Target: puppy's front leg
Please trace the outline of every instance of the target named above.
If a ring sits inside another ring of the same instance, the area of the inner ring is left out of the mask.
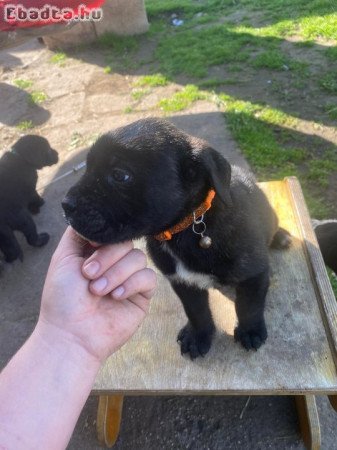
[[[178,342],[180,342],[182,354],[188,353],[192,360],[199,356],[203,356],[209,351],[211,344],[215,328],[208,302],[208,291],[200,289],[194,286],[187,285],[183,283],[172,282],[172,287],[182,302],[187,316],[189,320],[187,324],[182,328],[178,335]]]
[[[45,202],[43,198],[35,191],[30,200],[28,206],[29,211],[33,214],[38,214],[40,210],[40,208]]]
[[[236,301],[235,306],[238,319],[238,325],[234,332],[234,337],[236,341],[240,341],[243,346],[248,350],[253,349],[257,350],[265,341],[267,338],[267,331],[264,318],[264,311],[265,299],[269,285],[269,271],[267,268],[264,272],[239,284],[236,289]]]
[[[49,233],[43,233],[37,234],[36,226],[32,218],[27,210],[21,210],[19,214],[18,214],[16,218],[15,229],[23,233],[29,245],[36,247],[40,247],[45,245],[49,240]]]

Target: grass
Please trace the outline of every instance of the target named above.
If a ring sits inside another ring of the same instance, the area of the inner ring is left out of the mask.
[[[175,94],[169,98],[165,98],[159,101],[159,106],[162,110],[167,113],[176,112],[184,109],[191,105],[195,101],[204,99],[208,96],[205,92],[200,91],[198,87],[194,85],[186,85],[183,89]]]
[[[136,101],[140,101],[140,100],[151,92],[151,89],[147,88],[148,89],[134,89],[131,93],[132,98]]]
[[[249,53],[246,46],[251,45],[254,38],[248,35],[235,35],[224,26],[214,26],[204,29],[183,31],[175,33],[160,41],[157,48],[156,55],[159,61],[162,72],[171,75],[184,74],[193,77],[205,77],[208,72],[208,67],[221,64],[243,62],[249,59]]]
[[[328,71],[319,81],[319,83],[322,89],[331,94],[337,94],[337,72],[335,71]]]
[[[134,111],[132,107],[130,106],[126,106],[128,107],[125,107],[123,111],[125,114],[129,114],[133,112]]]
[[[329,104],[325,106],[325,110],[328,115],[330,119],[335,120],[337,120],[337,104]]]
[[[28,121],[22,121],[16,125],[16,128],[22,131],[25,131],[34,128],[34,125],[32,121],[30,120],[26,120]]]
[[[15,79],[13,82],[14,85],[19,88],[25,90],[30,88],[33,84],[33,82],[29,80],[23,79]]]
[[[336,274],[333,273],[331,269],[327,268],[327,270],[330,281],[335,297],[337,298],[337,278]]]
[[[147,86],[151,87],[166,86],[169,82],[168,78],[165,76],[159,73],[151,75],[146,75],[141,77],[136,81],[135,86]]]
[[[57,52],[50,58],[50,62],[54,64],[56,64],[62,67],[63,65],[64,67],[67,57],[67,56],[65,53],[61,52]]]
[[[30,104],[35,105],[42,103],[47,100],[48,97],[47,96],[43,91],[34,91],[30,93],[29,96],[28,100]]]
[[[320,218],[328,217],[331,209],[315,190],[311,188],[312,183],[321,187],[328,187],[330,175],[337,171],[337,153],[333,150],[328,150],[323,153],[320,158],[311,153],[309,149],[286,145],[282,141],[287,141],[291,135],[285,129],[281,135],[278,131],[280,126],[289,128],[296,126],[296,119],[282,112],[267,106],[244,101],[240,101],[226,94],[218,94],[219,101],[223,107],[227,123],[241,150],[255,171],[260,180],[282,179],[286,176],[296,176],[300,179],[311,214],[315,217]]]
[[[139,46],[139,38],[132,36],[118,36],[112,33],[106,33],[98,37],[97,41],[97,45],[102,48],[107,49],[117,55],[124,55],[122,54],[133,52],[137,50]]]

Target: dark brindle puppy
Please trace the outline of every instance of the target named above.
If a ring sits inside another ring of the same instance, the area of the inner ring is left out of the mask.
[[[205,141],[191,137],[167,122],[153,119],[144,119],[103,136],[93,145],[88,155],[86,172],[79,182],[71,188],[63,202],[63,206],[67,220],[76,231],[89,240],[101,243],[116,243],[146,235],[148,249],[156,265],[169,279],[173,288],[180,298],[188,317],[188,324],[178,333],[182,353],[189,353],[192,358],[206,354],[210,347],[214,330],[214,326],[208,303],[208,287],[236,286],[236,309],[239,321],[234,336],[247,349],[258,349],[268,337],[264,317],[264,306],[269,280],[268,245],[287,247],[290,242],[289,234],[278,228],[276,216],[263,193],[256,185],[253,176],[230,164]],[[157,240],[154,236],[177,224],[196,210],[203,203],[211,188],[217,191],[211,207],[204,215],[205,233],[212,241],[210,248],[201,248],[199,235],[195,234],[191,225],[174,235],[171,240],[163,242]]]
[[[29,244],[33,246],[38,247],[45,245],[48,241],[49,237],[47,233],[38,234],[33,220],[30,214],[37,214],[45,201],[36,193],[37,174],[37,170],[47,166],[55,164],[58,160],[57,152],[51,148],[48,142],[45,138],[34,135],[28,135],[19,139],[12,148],[11,152],[6,152],[0,160],[0,248],[4,254],[6,262],[11,262],[19,258],[22,260],[23,254],[21,249],[13,232],[14,230],[20,231],[24,234]]]

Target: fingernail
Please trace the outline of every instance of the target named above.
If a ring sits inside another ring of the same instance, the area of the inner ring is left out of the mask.
[[[124,287],[121,286],[119,287],[112,292],[113,297],[118,298],[122,296],[123,295],[125,291]]]
[[[96,261],[91,261],[91,262],[84,266],[84,270],[87,275],[90,276],[94,276],[98,271],[100,267],[99,263]]]
[[[106,288],[107,284],[108,283],[106,278],[105,277],[101,277],[103,278],[100,278],[93,283],[92,286],[97,292],[103,291]]]

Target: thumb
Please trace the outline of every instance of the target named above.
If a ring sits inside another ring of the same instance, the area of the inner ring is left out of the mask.
[[[68,226],[62,237],[54,254],[55,259],[71,257],[78,257],[83,258],[87,247],[87,241],[76,233],[72,227]]]

